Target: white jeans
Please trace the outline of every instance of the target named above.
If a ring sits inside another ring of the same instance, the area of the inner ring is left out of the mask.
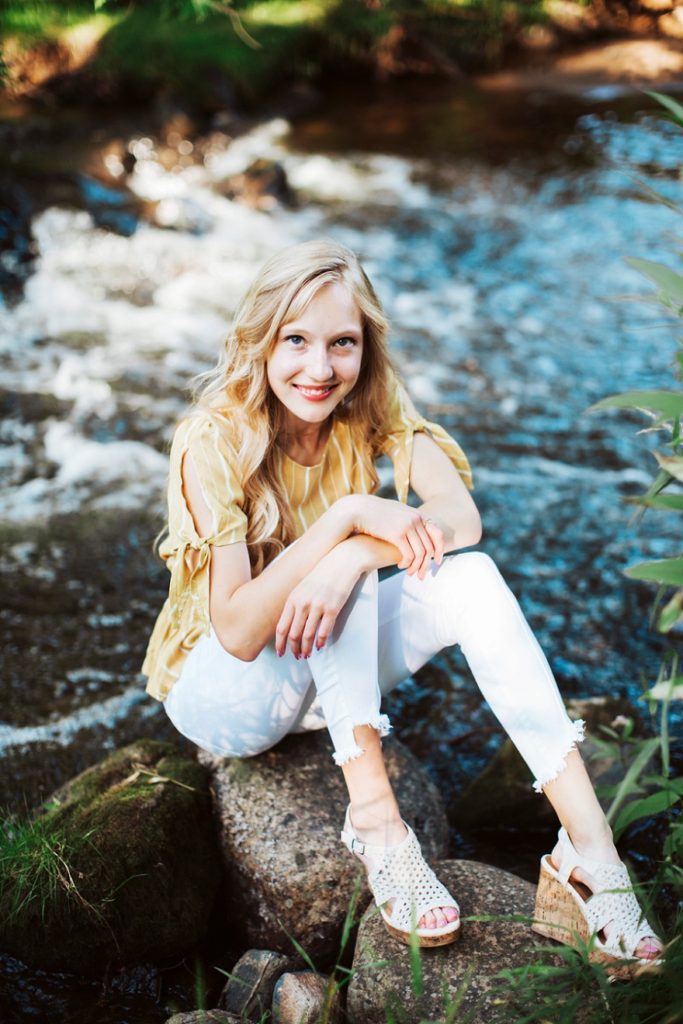
[[[537,792],[564,768],[566,755],[583,737],[583,722],[569,720],[549,665],[518,604],[491,558],[480,551],[448,554],[440,566],[432,565],[424,581],[403,571],[379,582],[377,571],[363,575],[352,592],[324,649],[297,661],[288,649],[281,659],[271,641],[253,662],[243,662],[226,652],[213,632],[200,638],[187,657],[180,676],[163,704],[176,729],[201,748],[230,758],[253,756],[271,747],[287,734],[328,726],[337,765],[364,753],[354,739],[353,726],[368,723],[385,736],[391,727],[387,716],[380,713],[380,698],[446,646],[459,644],[485,699],[533,773]]]

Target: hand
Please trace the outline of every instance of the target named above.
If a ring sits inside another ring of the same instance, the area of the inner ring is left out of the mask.
[[[406,569],[408,575],[417,574],[420,579],[425,579],[432,558],[440,565],[444,552],[444,538],[442,530],[428,518],[424,519],[418,510],[395,500],[385,499],[372,495],[352,495],[349,500],[353,501],[353,527],[356,532],[369,535],[392,544],[401,552],[401,558],[397,564],[399,569]]]
[[[320,650],[329,638],[339,613],[346,603],[361,574],[355,565],[350,563],[348,555],[338,547],[328,553],[308,575],[296,586],[287,599],[276,628],[275,635],[276,650],[280,657],[285,653],[288,643],[294,656],[308,658],[316,640],[316,649]]]

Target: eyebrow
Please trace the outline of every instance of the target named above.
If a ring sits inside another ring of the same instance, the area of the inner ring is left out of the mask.
[[[338,337],[347,334],[362,335],[362,328],[350,326],[348,327],[343,327],[334,332],[330,337]],[[280,333],[292,333],[295,331],[302,334],[306,334],[311,333],[300,327],[296,323],[292,323],[281,326]]]

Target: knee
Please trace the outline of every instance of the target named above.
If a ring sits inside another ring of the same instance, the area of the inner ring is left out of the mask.
[[[494,560],[486,552],[476,551],[470,551],[449,556],[443,563],[444,568],[448,566],[447,574],[450,584],[450,589],[467,598],[469,603],[479,597],[489,600],[495,595],[507,589],[505,582]]]
[[[484,584],[502,579],[501,575],[495,562],[487,553],[480,551],[466,551],[468,552],[456,553],[448,556],[446,561],[450,568],[450,573],[460,581],[470,583],[482,582]]]

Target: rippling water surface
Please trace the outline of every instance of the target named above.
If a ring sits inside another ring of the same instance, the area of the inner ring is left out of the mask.
[[[473,90],[459,94],[413,87],[371,101],[344,92],[295,125],[275,118],[229,144],[218,141],[204,164],[165,171],[151,140],[137,133],[131,116],[129,138],[137,163],[127,185],[142,199],[161,202],[157,219],[175,226],[168,230],[141,220],[131,235],[96,227],[98,194],[92,185],[82,209],[50,205],[31,222],[39,256],[20,302],[0,307],[2,402],[4,640],[0,749],[7,766],[4,803],[31,801],[114,746],[140,734],[171,735],[160,707],[145,696],[139,670],[148,634],[164,595],[167,580],[150,549],[162,519],[167,443],[186,402],[189,378],[212,365],[236,303],[264,258],[287,244],[326,234],[358,251],[391,319],[393,348],[417,406],[450,429],[470,455],[485,531],[482,547],[496,559],[536,630],[565,695],[622,694],[634,701],[655,675],[664,644],[647,630],[652,590],[623,578],[622,568],[642,557],[665,557],[677,546],[675,517],[649,513],[638,527],[620,498],[644,490],[653,473],[656,436],[636,433],[644,420],[628,414],[586,414],[589,404],[619,389],[670,386],[675,330],[655,304],[627,298],[650,290],[625,261],[629,255],[670,261],[677,216],[643,191],[644,184],[680,201],[683,135],[632,99],[611,110],[589,99],[571,106],[531,97],[492,98]],[[397,730],[426,760],[447,795],[483,768],[501,738],[459,654],[451,650],[403,685],[388,703]],[[298,206],[255,210],[220,196],[215,185],[259,156],[281,161]]]

